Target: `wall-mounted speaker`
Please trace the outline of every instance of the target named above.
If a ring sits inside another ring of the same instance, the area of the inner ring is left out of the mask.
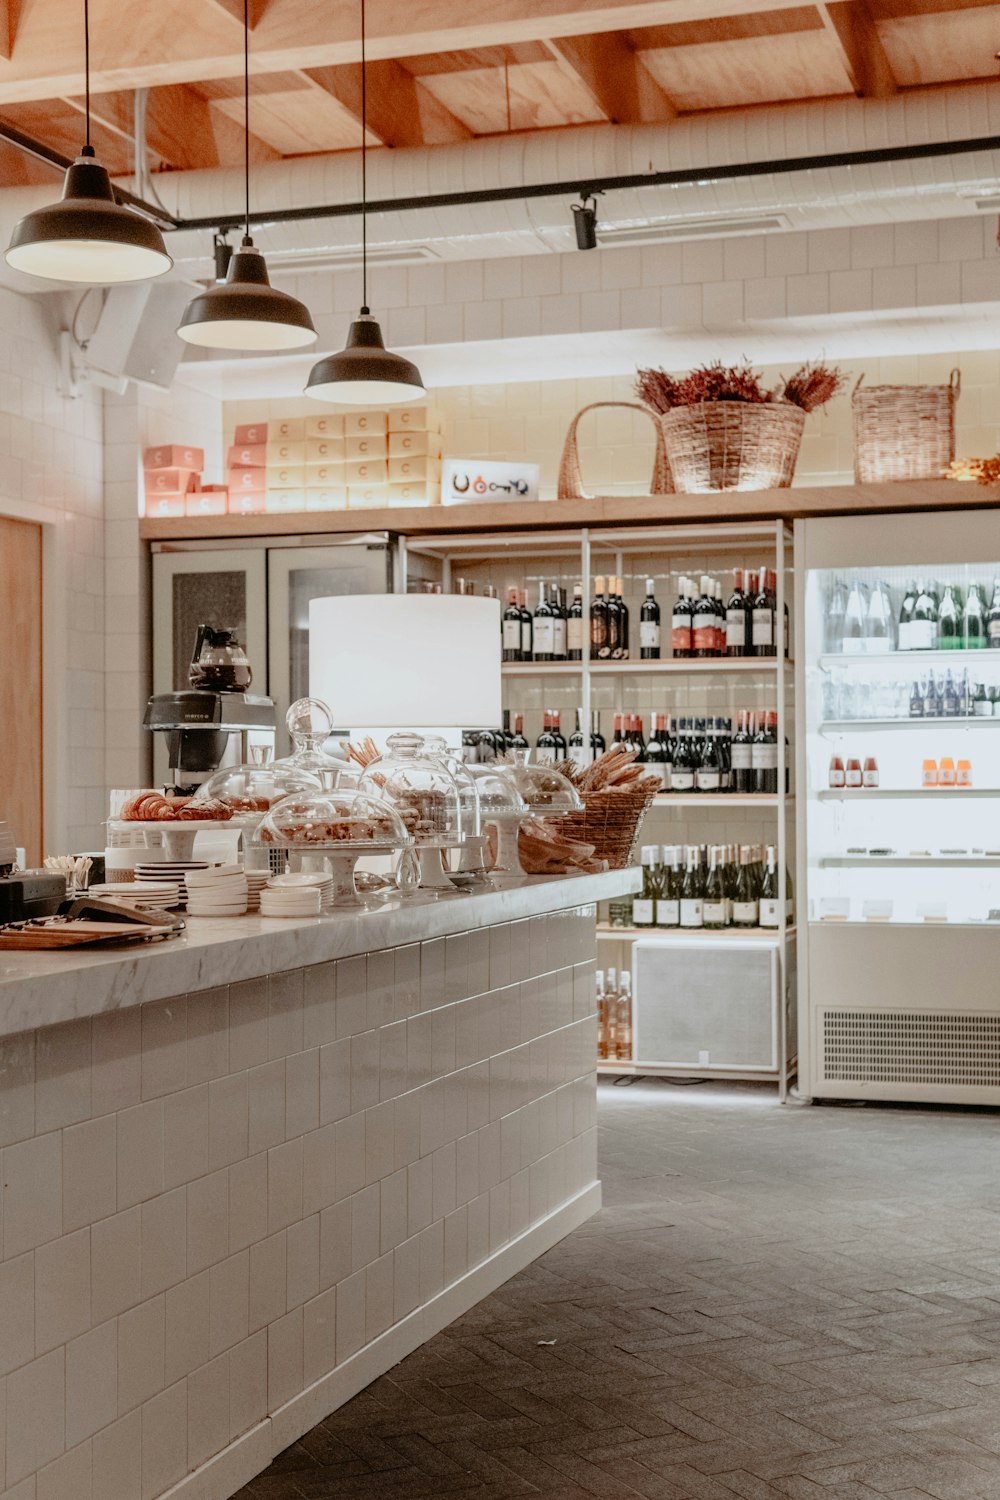
[[[191,284],[181,281],[158,281],[137,285],[117,286],[108,290],[98,323],[86,349],[85,364],[115,378],[137,381],[163,389],[169,388],[185,347],[176,330],[184,310],[192,295]]]

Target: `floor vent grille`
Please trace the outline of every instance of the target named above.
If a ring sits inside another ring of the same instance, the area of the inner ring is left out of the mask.
[[[1000,1016],[921,1013],[826,1011],[823,1018],[823,1073],[829,1082],[846,1082],[997,1087],[1000,1083]]]

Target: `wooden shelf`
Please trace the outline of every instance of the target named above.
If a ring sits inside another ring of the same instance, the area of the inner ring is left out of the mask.
[[[335,535],[384,530],[409,536],[514,530],[642,525],[665,527],[664,544],[669,544],[669,526],[726,521],[741,522],[852,514],[993,508],[997,502],[994,489],[945,480],[925,480],[900,485],[892,483],[698,494],[643,495],[457,506],[427,506],[140,520],[140,535],[147,541],[162,541]]]
[[[774,946],[795,933],[794,926],[787,928],[782,934],[781,930],[753,928],[742,929],[730,928],[720,930],[691,928],[617,927],[607,923],[599,923],[596,930],[598,940],[609,940],[629,941],[639,938],[652,936],[664,941],[697,940],[702,946],[713,946],[743,940]]]
[[[616,662],[592,662],[588,663],[591,676],[651,676],[694,673],[726,675],[733,672],[742,673],[773,674],[778,666],[777,658],[669,658],[658,661],[631,660]],[[585,664],[580,662],[515,662],[501,664],[502,676],[581,676]],[[785,665],[790,672],[794,667],[794,662],[786,658]]]

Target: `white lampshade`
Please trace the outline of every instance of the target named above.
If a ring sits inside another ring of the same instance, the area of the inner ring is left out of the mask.
[[[337,728],[400,726],[416,729],[448,727],[495,727],[501,723],[501,609],[497,599],[442,595],[379,595],[316,598],[310,602],[310,694],[329,703]]]

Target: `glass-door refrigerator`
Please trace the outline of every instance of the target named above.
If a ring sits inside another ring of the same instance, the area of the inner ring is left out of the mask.
[[[798,822],[800,1092],[807,1098],[895,1100],[997,1105],[1000,1095],[1000,510],[986,509],[804,520],[796,523],[798,783],[806,814]]]

